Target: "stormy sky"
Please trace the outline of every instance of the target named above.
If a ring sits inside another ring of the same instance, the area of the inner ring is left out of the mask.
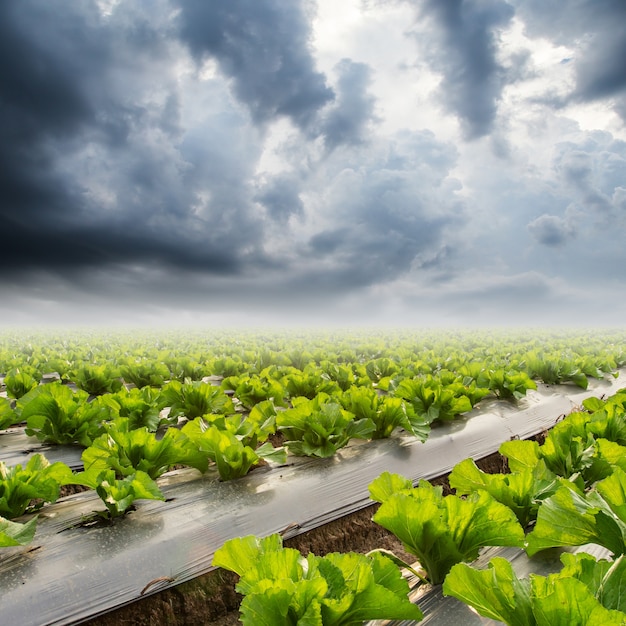
[[[626,2],[616,0],[272,0],[5,0],[0,5],[0,324],[142,324],[531,325],[625,325],[626,312]]]

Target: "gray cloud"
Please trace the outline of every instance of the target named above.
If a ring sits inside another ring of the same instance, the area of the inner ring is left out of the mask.
[[[302,269],[303,283],[337,291],[374,285],[387,280],[395,280],[416,265],[430,270],[448,261],[448,255],[440,254],[444,233],[448,236],[452,225],[460,226],[466,219],[462,205],[453,196],[448,175],[456,160],[456,152],[452,146],[437,141],[431,133],[405,131],[386,141],[373,142],[368,160],[356,168],[353,159],[364,156],[359,152],[344,151],[327,160],[323,168],[311,181],[311,185],[324,191],[323,200],[330,224],[310,237],[308,248],[302,252],[308,265],[314,259],[313,265]]]
[[[288,116],[299,127],[305,129],[314,121],[319,110],[334,98],[333,92],[326,84],[325,77],[316,70],[309,46],[311,27],[304,0],[285,3],[280,0],[230,0],[226,2],[206,2],[202,0],[177,0],[181,10],[180,17],[181,35],[199,61],[208,55],[217,59],[224,74],[232,78],[237,97],[248,106],[253,118],[258,122],[268,121],[278,115]]]
[[[565,142],[558,145],[554,165],[555,170],[563,182],[565,191],[580,209],[596,219],[603,227],[615,217],[615,205],[612,197],[626,178],[626,142],[615,140],[610,133],[600,132],[593,132],[585,135],[584,140],[579,142]]]
[[[372,130],[372,125],[377,119],[374,113],[375,98],[367,93],[368,88],[371,82],[371,70],[366,64],[353,62],[349,59],[344,59],[336,66],[336,70],[339,75],[336,100],[332,107],[325,113],[321,126],[321,132],[324,136],[326,147],[332,150],[340,145],[358,145],[364,143]]]
[[[199,268],[214,273],[239,273],[248,262],[258,267],[269,261],[261,250],[262,224],[254,215],[250,180],[258,153],[245,117],[230,109],[227,92],[217,84],[199,85],[197,92],[211,99],[204,112],[204,122],[183,128],[175,40],[168,38],[167,3],[155,2],[149,23],[141,12],[122,3],[110,16],[103,16],[90,4],[25,1],[3,3],[0,9],[0,45],[3,58],[12,60],[0,67],[0,86],[3,101],[0,122],[0,216],[9,236],[2,249],[3,270],[24,275],[41,266],[60,273],[106,265],[116,272],[126,264],[142,264],[190,270]]]
[[[560,246],[576,236],[576,231],[573,225],[566,219],[553,215],[543,214],[528,224],[527,228],[532,236],[540,243],[547,246]]]
[[[431,34],[419,32],[418,38],[425,37],[431,47],[428,54],[434,69],[442,73],[441,98],[444,107],[458,116],[469,138],[476,138],[489,133],[496,117],[498,100],[507,81],[506,70],[497,60],[497,30],[506,26],[514,15],[514,11],[510,4],[503,0],[493,0],[477,3],[452,0],[445,2],[438,0],[427,0],[422,4],[421,15],[430,19],[435,31]],[[517,62],[524,62],[524,58],[520,57]],[[519,73],[519,67],[514,72]]]
[[[286,222],[291,215],[302,215],[304,212],[304,206],[299,194],[300,193],[301,183],[294,175],[284,174],[279,174],[261,182],[258,190],[254,198],[255,201],[261,203],[267,210],[271,218],[278,222]]]
[[[582,0],[569,4],[565,11],[562,3],[557,0],[512,0],[516,7],[516,11],[523,20],[527,34],[532,37],[545,37],[557,44],[575,48],[575,55],[572,61],[575,65],[576,86],[568,98],[575,100],[590,101],[597,99],[622,95],[626,89],[626,66],[623,60],[626,56],[626,4],[621,0]],[[626,122],[626,117],[621,100],[616,100],[615,105],[616,110]]]

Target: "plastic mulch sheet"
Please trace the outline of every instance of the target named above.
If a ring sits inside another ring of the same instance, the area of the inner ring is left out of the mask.
[[[109,525],[80,526],[81,517],[104,507],[93,491],[70,496],[42,509],[34,541],[30,546],[0,550],[0,612],[2,623],[39,626],[45,624],[73,624],[104,613],[149,594],[186,581],[210,571],[213,554],[228,538],[250,534],[263,536],[288,529],[286,537],[301,533],[369,506],[368,484],[383,471],[397,472],[415,480],[439,476],[467,457],[481,458],[497,450],[503,441],[513,438],[525,438],[548,428],[589,396],[611,395],[624,386],[624,371],[619,378],[591,382],[587,391],[568,385],[550,387],[543,385],[516,406],[500,401],[484,401],[481,408],[453,422],[434,428],[425,444],[408,435],[395,435],[390,439],[351,445],[327,460],[290,458],[287,465],[256,469],[243,479],[221,483],[211,471],[202,476],[194,470],[180,470],[168,473],[158,480],[167,501],[138,501],[137,510]],[[17,436],[19,451],[2,443],[2,460],[17,454],[22,464],[38,447],[31,442],[24,454],[23,440]]]

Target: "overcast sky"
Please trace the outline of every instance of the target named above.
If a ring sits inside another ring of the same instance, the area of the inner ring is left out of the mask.
[[[58,0],[3,0],[0,4],[0,323],[158,323],[401,325],[545,324],[626,325],[626,2],[621,0]]]

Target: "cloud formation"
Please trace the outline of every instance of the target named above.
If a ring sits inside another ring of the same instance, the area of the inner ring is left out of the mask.
[[[97,1],[9,0],[0,4],[0,219],[2,224],[0,316],[6,322],[34,321],[39,317],[98,319],[242,319],[256,314],[270,320],[294,319],[417,322],[501,320],[523,308],[527,320],[535,300],[541,313],[559,319],[559,306],[576,301],[581,320],[590,312],[613,321],[626,309],[623,273],[626,257],[621,235],[626,227],[626,149],[623,2],[580,0],[564,11],[557,1],[517,0],[391,2],[242,0],[203,3],[199,0],[153,0],[149,13],[142,4]],[[613,295],[613,307],[602,314],[595,303],[582,304],[585,292]]]

